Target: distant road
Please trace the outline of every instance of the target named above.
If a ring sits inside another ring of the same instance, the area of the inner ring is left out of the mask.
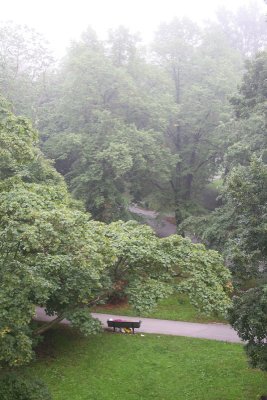
[[[143,208],[136,206],[130,206],[129,209],[129,211],[135,214],[136,214],[147,217],[155,219],[158,215],[158,213],[152,210],[143,209]]]
[[[159,213],[155,212],[156,211],[144,209],[140,207],[131,205],[129,208],[129,211],[134,214],[136,214],[143,217],[144,221],[145,222],[154,229],[154,230],[159,237],[166,237],[176,233],[176,225],[172,223],[165,218],[160,216]]]
[[[130,321],[135,320],[135,321],[141,319],[142,323],[140,328],[137,332],[153,334],[162,334],[178,336],[183,336],[197,338],[215,340],[236,343],[242,343],[235,331],[229,325],[217,323],[204,324],[187,322],[177,321],[163,320],[147,318],[120,316],[114,316],[107,314],[92,313],[92,316],[100,320],[105,329],[107,326],[107,319],[111,318],[116,319],[121,319]],[[43,309],[37,307],[36,314],[36,319],[40,321],[49,321],[54,318],[46,315]],[[63,319],[62,324],[69,324],[69,321]]]

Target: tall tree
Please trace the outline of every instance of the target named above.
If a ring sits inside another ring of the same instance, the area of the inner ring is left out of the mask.
[[[114,117],[108,112],[98,112],[94,114],[95,121],[89,125],[86,132],[78,134],[64,133],[52,135],[45,143],[45,152],[56,161],[57,170],[65,176],[71,190],[76,197],[84,200],[86,208],[97,219],[103,221],[115,220],[125,216],[127,208],[127,195],[132,194],[136,201],[144,186],[148,192],[156,179],[167,180],[168,174],[168,167],[164,164],[168,154],[161,145],[162,141],[159,135],[152,131],[145,131],[137,130],[134,125],[126,125],[119,119]]]
[[[47,72],[52,65],[53,59],[44,37],[32,29],[25,26],[16,25],[12,23],[2,23],[0,26],[0,88],[1,92],[13,105],[16,113],[30,117],[35,121],[37,117],[37,108],[44,100],[46,86]]]
[[[227,173],[222,194],[222,206],[207,218],[202,218],[199,228],[202,232],[202,237],[208,241],[210,245],[223,251],[229,266],[232,271],[236,288],[236,295],[230,319],[231,323],[243,340],[247,341],[246,351],[253,366],[267,370],[267,364],[266,341],[267,337],[266,326],[267,313],[266,302],[266,276],[267,256],[266,227],[267,203],[266,128],[266,115],[267,93],[266,87],[267,67],[267,59],[265,51],[247,63],[244,78],[238,93],[232,100],[237,119],[230,124],[236,143],[229,148],[225,158],[226,169]]]
[[[239,60],[231,51],[225,41],[220,40],[220,46],[210,45],[214,42],[205,31],[205,34],[189,21],[176,19],[168,25],[163,25],[157,34],[155,43],[156,59],[169,74],[173,82],[173,92],[175,96],[177,107],[170,120],[165,134],[166,142],[176,157],[176,162],[170,176],[170,187],[164,188],[171,191],[176,215],[176,222],[178,226],[186,216],[192,212],[192,205],[196,206],[200,191],[214,174],[217,168],[217,163],[222,155],[222,150],[226,141],[220,134],[219,126],[228,120],[230,111],[227,99],[232,90],[233,79],[237,82]]]
[[[245,6],[240,7],[235,13],[228,10],[224,7],[220,8],[217,13],[217,18],[219,23],[231,44],[231,46],[239,51],[246,57],[255,56],[257,52],[264,50],[266,46],[267,35],[266,28],[266,17],[264,12],[259,9],[258,3],[254,1]]]
[[[113,220],[125,214],[126,199],[138,199],[149,192],[153,184],[167,179],[168,164],[170,160],[168,149],[165,148],[159,130],[166,125],[174,103],[166,90],[169,82],[154,68],[149,68],[141,59],[129,62],[128,66],[115,66],[111,59],[106,55],[104,47],[94,41],[88,41],[88,32],[86,38],[73,45],[58,75],[60,87],[58,101],[53,114],[51,124],[48,120],[48,126],[54,130],[44,145],[44,150],[49,157],[56,160],[56,167],[65,177],[73,193],[84,200],[87,208],[95,218],[106,221]],[[168,94],[161,95],[162,91]],[[149,81],[151,75],[153,80]],[[68,95],[71,91],[72,97]]]
[[[266,239],[267,235],[267,217],[267,166],[261,161],[255,159],[248,167],[237,167],[231,174],[228,185],[229,191],[228,198],[232,201],[227,203],[228,207],[234,206],[234,221],[238,223],[233,227],[231,240],[228,239],[227,245],[229,245],[229,254],[235,279],[242,283],[249,278],[253,278],[249,285],[251,289],[240,291],[235,298],[232,311],[230,315],[230,321],[240,337],[247,342],[245,348],[252,366],[267,371],[267,355],[266,348],[267,332],[266,328],[267,314],[267,243]]]
[[[111,58],[112,62],[118,67],[126,66],[134,61],[137,54],[137,44],[140,40],[137,34],[132,35],[127,28],[121,26],[115,30],[111,30],[109,33],[108,46],[109,44],[109,51]]]

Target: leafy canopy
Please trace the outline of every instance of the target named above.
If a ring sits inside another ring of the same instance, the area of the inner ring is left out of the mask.
[[[109,225],[91,220],[89,214],[84,212],[81,206],[70,197],[63,181],[44,158],[36,146],[36,134],[26,120],[13,116],[2,102],[1,137],[6,146],[7,156],[1,166],[0,197],[0,277],[0,361],[2,365],[17,366],[29,361],[33,355],[33,348],[39,335],[65,318],[86,335],[99,330],[101,324],[90,316],[90,307],[101,301],[105,301],[113,295],[128,296],[129,300],[140,313],[154,306],[158,300],[176,289],[190,294],[192,300],[198,307],[207,312],[226,312],[230,304],[228,295],[230,275],[217,252],[208,251],[202,246],[194,244],[176,235],[162,240],[156,237],[150,228],[132,221],[126,222],[118,221]],[[36,305],[45,308],[47,314],[53,317],[53,321],[36,328],[33,321]],[[115,158],[109,162],[114,162],[114,167],[119,160]],[[106,151],[103,161],[110,157]]]

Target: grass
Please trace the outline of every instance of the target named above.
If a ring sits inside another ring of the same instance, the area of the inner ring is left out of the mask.
[[[140,316],[136,315],[136,311],[133,310],[131,306],[126,303],[115,305],[111,305],[97,306],[92,309],[93,312],[106,313],[104,314],[123,315],[128,316],[147,317],[160,319],[173,320],[177,320],[191,322],[201,322],[205,323],[212,322],[227,322],[223,319],[215,316],[209,316],[209,317],[199,313],[197,309],[190,304],[188,298],[184,296],[180,295],[173,295],[166,299],[160,301],[156,309],[145,315]]]
[[[172,400],[258,400],[261,394],[267,393],[267,377],[266,373],[248,368],[242,345],[220,342],[179,337],[152,335],[128,335],[105,333],[87,338],[83,338],[74,334],[70,329],[60,329],[49,334],[42,348],[48,350],[48,354],[43,356],[24,371],[24,374],[44,379],[52,392],[54,400],[107,400],[111,399],[122,400],[126,398],[130,400]]]

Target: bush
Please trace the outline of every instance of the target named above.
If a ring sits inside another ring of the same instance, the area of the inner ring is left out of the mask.
[[[3,400],[52,400],[51,394],[46,386],[42,381],[38,380],[30,380],[20,377],[15,374],[7,374],[0,378],[0,399]]]

